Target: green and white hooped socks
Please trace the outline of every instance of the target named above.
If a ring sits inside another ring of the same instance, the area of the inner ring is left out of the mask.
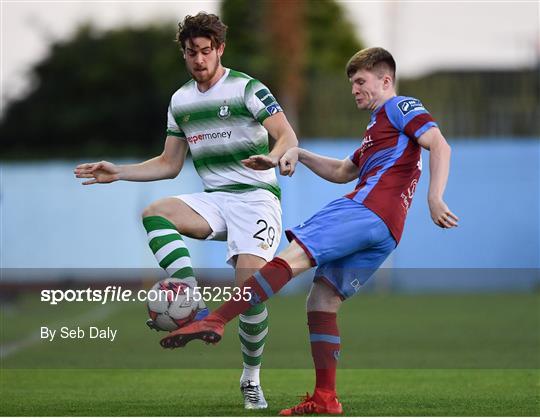
[[[265,342],[268,331],[268,313],[264,302],[253,306],[239,316],[239,335],[243,359],[244,369],[240,381],[250,380],[259,386],[260,382],[259,374]]]
[[[150,216],[143,218],[143,223],[148,235],[148,243],[160,266],[166,270],[168,277],[172,277],[180,279],[192,280],[195,287],[196,281],[192,267],[190,255],[181,235],[173,224],[165,218],[160,216]]]

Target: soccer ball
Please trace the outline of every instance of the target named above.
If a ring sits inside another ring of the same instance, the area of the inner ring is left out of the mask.
[[[151,319],[147,322],[148,326],[157,330],[170,331],[178,329],[194,319],[198,312],[206,308],[203,300],[197,301],[194,300],[193,287],[197,284],[193,281],[173,278],[167,278],[156,283],[148,294],[148,303],[147,301],[148,312]]]

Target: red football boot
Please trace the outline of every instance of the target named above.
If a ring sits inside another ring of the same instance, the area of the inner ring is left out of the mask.
[[[215,343],[219,342],[223,335],[224,331],[224,323],[211,315],[204,319],[197,321],[171,332],[159,342],[163,348],[174,348],[183,347],[193,339],[199,339],[209,343]]]
[[[324,392],[317,389],[312,397],[307,393],[303,401],[294,407],[282,410],[279,414],[281,416],[292,416],[316,414],[325,415],[335,415],[342,414],[343,412],[342,406],[333,392]]]

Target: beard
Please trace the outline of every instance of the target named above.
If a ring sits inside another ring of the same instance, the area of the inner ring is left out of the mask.
[[[200,71],[196,71],[196,69],[192,69],[191,68],[190,73],[193,79],[199,83],[204,83],[210,81],[216,74],[218,70],[220,62],[217,60],[213,68],[211,68],[208,66],[205,68],[198,68],[198,70],[206,70],[201,72]]]

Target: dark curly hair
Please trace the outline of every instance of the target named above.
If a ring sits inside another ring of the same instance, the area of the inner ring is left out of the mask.
[[[176,41],[184,51],[186,41],[198,37],[203,37],[211,39],[212,48],[216,48],[225,42],[226,38],[227,26],[221,21],[217,15],[200,12],[194,16],[187,15],[183,21],[178,23],[178,30],[176,36]]]

